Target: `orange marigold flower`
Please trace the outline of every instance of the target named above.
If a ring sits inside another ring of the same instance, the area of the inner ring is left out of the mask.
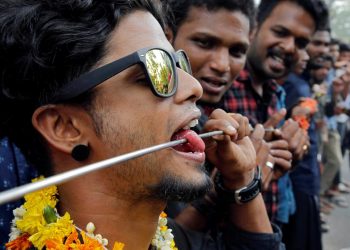
[[[69,245],[69,249],[76,250],[103,250],[103,246],[95,239],[88,237],[84,231],[81,232],[82,240],[84,242],[80,242],[79,238],[74,239],[75,237],[75,235],[72,239],[70,239],[74,241],[70,243],[66,242],[66,246],[67,244]],[[67,240],[68,242],[68,239]]]
[[[32,247],[32,244],[28,239],[30,235],[26,233],[25,233],[14,240],[5,244],[6,249],[9,250],[24,250],[28,249]]]
[[[304,107],[309,109],[311,114],[313,114],[317,111],[317,107],[318,105],[316,100],[311,98],[305,98],[300,102],[300,106],[303,107]]]
[[[310,126],[310,124],[308,120],[305,116],[294,116],[293,119],[298,122],[298,123],[300,127],[301,128],[306,131]]]
[[[56,239],[52,239],[54,240],[47,240],[45,246],[47,250],[68,250],[68,247],[60,241]]]

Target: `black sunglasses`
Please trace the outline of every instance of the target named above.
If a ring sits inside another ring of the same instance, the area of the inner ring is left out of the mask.
[[[180,68],[186,72],[192,74],[188,57],[182,49],[176,52],[169,52],[160,48],[151,48],[144,48],[113,62],[105,65],[90,72],[84,74],[64,86],[54,95],[52,101],[56,102],[68,100],[78,96],[91,89],[124,70],[136,64],[140,64],[143,68],[153,93],[157,96],[162,97],[169,97],[175,94],[178,84],[178,77],[176,67]]]

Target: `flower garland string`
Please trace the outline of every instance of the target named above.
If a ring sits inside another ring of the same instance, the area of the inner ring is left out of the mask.
[[[20,207],[13,210],[14,218],[12,222],[10,237],[10,241],[5,245],[7,250],[20,250],[34,249],[61,250],[106,250],[108,245],[108,240],[104,238],[99,234],[94,235],[95,225],[90,221],[86,227],[86,232],[74,225],[70,217],[69,213],[65,213],[62,217],[58,215],[56,207],[58,201],[57,197],[58,193],[56,186],[52,186],[29,194],[24,197],[25,203]],[[151,241],[152,249],[161,250],[177,250],[171,230],[167,226],[167,220],[166,215],[163,211],[159,217],[158,226],[155,235]],[[124,250],[125,243],[115,242],[113,246],[113,250]],[[37,181],[43,179],[43,176],[32,180]]]

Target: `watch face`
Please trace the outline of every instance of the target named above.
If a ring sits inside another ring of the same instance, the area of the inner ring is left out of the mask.
[[[216,191],[220,200],[221,201],[225,203],[232,203],[241,204],[246,203],[250,201],[256,197],[261,191],[261,171],[260,167],[257,167],[257,172],[256,170],[254,178],[252,181],[249,185],[236,190],[229,190],[224,187],[223,183],[223,179],[220,173],[217,174],[214,180],[215,186]]]

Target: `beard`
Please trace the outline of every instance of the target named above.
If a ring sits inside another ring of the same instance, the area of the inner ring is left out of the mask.
[[[199,180],[195,182],[186,180],[186,181],[180,177],[174,175],[168,174],[164,176],[158,184],[149,187],[149,199],[154,199],[168,201],[173,201],[190,202],[194,200],[204,196],[208,192],[209,192],[213,185],[210,178],[203,168],[198,170],[203,172],[203,179]]]

